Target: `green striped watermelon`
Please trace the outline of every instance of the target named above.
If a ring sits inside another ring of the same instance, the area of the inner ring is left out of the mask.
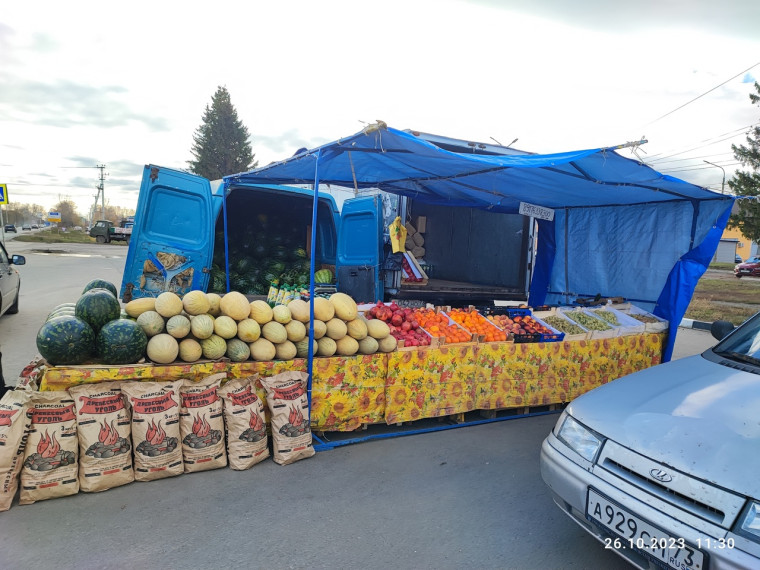
[[[148,340],[146,335],[141,326],[135,321],[128,319],[117,319],[106,323],[99,331],[96,338],[96,350],[99,357],[107,364],[128,364],[138,362],[144,355]]]
[[[121,307],[119,302],[109,291],[96,288],[85,292],[76,303],[75,310],[76,316],[89,324],[96,333],[107,323],[120,317]]]
[[[118,297],[118,292],[114,284],[108,281],[101,279],[94,279],[89,282],[83,289],[82,294],[83,294],[94,288],[103,288],[107,289],[113,293],[114,297]]]
[[[72,315],[64,315],[55,317],[45,322],[39,330],[36,339],[37,348],[41,356],[52,365],[69,364],[81,364],[95,352],[95,333],[88,323]]]

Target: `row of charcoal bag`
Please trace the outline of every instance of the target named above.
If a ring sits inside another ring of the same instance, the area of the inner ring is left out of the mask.
[[[19,487],[19,505],[80,492],[98,492],[136,481],[147,481],[228,466],[237,470],[245,470],[270,457],[264,405],[255,390],[257,380],[265,388],[270,415],[274,461],[283,465],[315,455],[309,424],[305,372],[287,372],[271,377],[253,376],[227,380],[225,373],[211,375],[199,381],[181,379],[169,382],[116,381],[81,385],[59,392],[9,391],[0,402],[0,511],[9,510]]]

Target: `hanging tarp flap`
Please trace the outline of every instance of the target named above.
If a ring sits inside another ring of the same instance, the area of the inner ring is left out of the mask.
[[[677,325],[691,297],[697,267],[677,279],[672,274],[694,257],[704,269],[718,244],[711,236],[725,227],[724,212],[729,211],[734,199],[662,174],[636,160],[623,157],[610,147],[551,154],[482,155],[447,151],[412,134],[377,123],[356,134],[257,169],[224,178],[231,183],[313,184],[318,153],[320,183],[360,189],[374,188],[434,204],[480,208],[496,212],[518,213],[522,201],[554,210],[554,221],[541,223],[535,271],[530,291],[530,303],[572,302],[579,295],[623,296],[651,309],[657,306],[659,313]]]

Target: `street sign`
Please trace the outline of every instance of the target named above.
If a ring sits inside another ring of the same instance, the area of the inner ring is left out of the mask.
[[[61,220],[61,214],[58,212],[49,212],[47,217],[47,221],[50,222],[60,222]]]
[[[3,183],[0,183],[0,204],[8,204],[8,197],[7,184]]]
[[[519,213],[522,215],[529,216],[540,219],[551,221],[554,219],[554,210],[552,209],[524,202],[520,202],[519,209]]]

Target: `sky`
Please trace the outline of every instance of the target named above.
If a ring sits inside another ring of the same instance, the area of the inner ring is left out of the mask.
[[[612,146],[646,138],[635,154],[659,171],[721,192],[724,169],[728,180],[738,166],[730,145],[745,143],[748,128],[760,122],[760,109],[748,100],[760,75],[760,3],[756,0],[642,0],[634,2],[543,0],[510,0],[256,1],[63,2],[42,1],[5,3],[0,13],[0,183],[7,183],[9,201],[51,207],[67,198],[86,216],[96,198],[100,165],[105,165],[105,200],[109,205],[135,209],[144,164],[186,170],[195,133],[217,87],[226,86],[239,118],[250,132],[252,147],[260,166],[289,157],[300,147],[311,148],[360,131],[367,124],[381,119],[390,126],[485,143],[499,143],[532,152],[546,153]],[[633,157],[630,148],[618,152]]]

